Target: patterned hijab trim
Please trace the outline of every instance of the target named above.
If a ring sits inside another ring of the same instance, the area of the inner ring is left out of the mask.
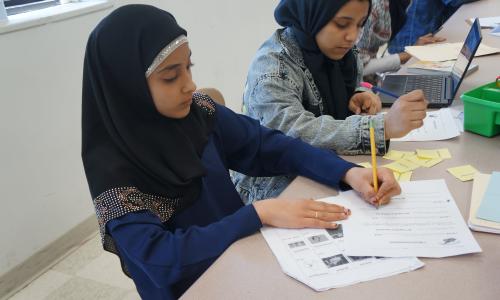
[[[146,78],[148,78],[165,59],[167,57],[180,46],[189,41],[185,35],[181,35],[178,37],[170,43],[164,48],[160,51],[153,61],[151,65],[150,65],[145,73]]]

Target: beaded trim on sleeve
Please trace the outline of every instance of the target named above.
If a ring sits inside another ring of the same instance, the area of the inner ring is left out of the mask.
[[[119,255],[118,251],[110,235],[106,233],[105,228],[106,223],[111,220],[122,216],[130,212],[134,212],[144,210],[148,210],[158,216],[162,223],[169,220],[179,205],[179,198],[174,199],[146,194],[141,192],[136,187],[122,187],[109,190],[100,195],[93,200],[99,225],[101,240],[104,249],[115,254]],[[122,264],[122,270],[128,275],[125,265]]]
[[[194,103],[197,105],[209,115],[213,115],[215,112],[215,108],[216,106],[214,101],[208,95],[201,93],[197,92],[195,93],[194,93],[192,98]]]
[[[151,64],[148,68],[145,73],[146,78],[148,78],[152,73],[165,59],[167,57],[180,46],[183,44],[188,42],[187,38],[185,35],[181,35],[175,39],[159,52]]]

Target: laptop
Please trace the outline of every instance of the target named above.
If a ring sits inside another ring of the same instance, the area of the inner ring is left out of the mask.
[[[428,107],[433,108],[447,107],[451,104],[467,71],[482,40],[481,29],[479,22],[479,18],[476,18],[469,32],[456,61],[453,66],[452,70],[449,74],[437,75],[412,75],[390,74],[385,76],[380,87],[397,95],[402,95],[414,90],[419,89],[423,90],[425,97],[429,102]],[[383,94],[379,94],[383,106],[390,106],[397,100],[392,97]]]

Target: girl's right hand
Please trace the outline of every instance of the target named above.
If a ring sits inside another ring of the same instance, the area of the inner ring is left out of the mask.
[[[327,203],[310,199],[291,200],[287,199],[277,199],[274,198],[257,201],[253,203],[255,209],[263,225],[285,228],[335,228],[338,226],[334,222],[340,220],[344,220],[351,214],[350,210],[339,205]]]

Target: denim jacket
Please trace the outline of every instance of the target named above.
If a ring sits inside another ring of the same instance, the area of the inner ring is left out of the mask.
[[[349,155],[366,154],[370,153],[369,122],[373,120],[378,154],[384,154],[387,150],[384,136],[384,120],[382,115],[370,116],[354,115],[342,120],[336,120],[331,116],[322,114],[324,110],[321,97],[312,75],[305,65],[301,50],[296,41],[291,30],[286,28],[277,30],[259,49],[250,66],[243,98],[243,112],[247,115],[260,121],[261,125],[280,130],[290,136],[300,138],[304,141],[316,147],[333,150],[340,154]],[[244,202],[248,204],[254,201],[278,196],[294,177],[295,175],[275,177],[251,177],[233,172],[233,181]],[[317,117],[311,112],[305,109],[304,106],[316,111],[320,111],[321,115]],[[358,83],[361,79],[362,73],[358,71]]]

